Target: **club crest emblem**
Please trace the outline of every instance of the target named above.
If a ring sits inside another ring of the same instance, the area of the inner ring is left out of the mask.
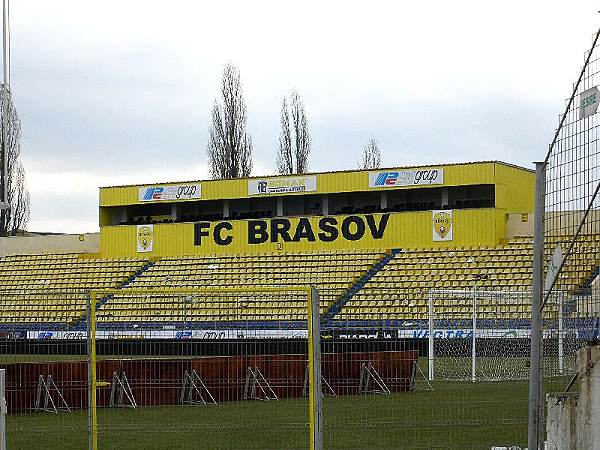
[[[137,252],[151,252],[153,249],[153,225],[137,225]]]
[[[433,241],[448,241],[452,240],[452,211],[433,211]]]

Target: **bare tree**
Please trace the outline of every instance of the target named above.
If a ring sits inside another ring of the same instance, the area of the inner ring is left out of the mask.
[[[283,174],[290,174],[294,173],[293,156],[292,150],[291,133],[288,107],[286,98],[284,96],[282,103],[280,123],[281,121],[281,128],[279,140],[279,150],[277,156],[276,164],[278,173]]]
[[[368,142],[363,148],[362,159],[359,164],[359,169],[376,169],[380,167],[381,161],[381,153],[378,146],[377,142],[374,137],[370,137]]]
[[[282,102],[281,117],[281,128],[279,140],[279,148],[277,156],[276,165],[278,173],[282,174],[305,173],[308,169],[308,159],[311,147],[311,141],[304,105],[298,93],[294,90],[290,96],[290,103],[289,108],[285,96]],[[290,114],[293,122],[290,125]]]
[[[26,229],[30,214],[30,196],[26,184],[25,170],[20,160],[21,146],[21,123],[16,110],[12,101],[12,97],[9,95],[6,109],[4,99],[0,100],[0,114],[8,113],[7,146],[7,201],[11,209],[0,211],[0,235],[5,236],[17,234],[18,232]],[[2,144],[3,134],[0,138],[0,145]]]
[[[250,134],[246,131],[247,121],[247,111],[243,95],[239,70],[230,63],[223,68],[220,103],[216,98],[212,110],[212,124],[209,130],[209,139],[207,149],[211,175],[213,179],[240,178],[249,176],[252,168],[252,142]]]
[[[11,233],[14,234],[19,231],[25,230],[30,217],[30,195],[26,185],[26,179],[24,167],[19,160],[13,176],[13,199],[11,211],[11,216],[12,228]]]

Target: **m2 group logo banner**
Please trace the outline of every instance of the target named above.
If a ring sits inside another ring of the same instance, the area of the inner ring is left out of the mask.
[[[201,199],[201,184],[185,184],[183,185],[148,186],[140,187],[139,190],[139,202],[171,201],[176,200]]]
[[[369,188],[389,188],[401,186],[428,185],[438,185],[444,183],[443,168],[433,168],[429,169],[407,170],[369,172]]]
[[[303,192],[313,192],[317,190],[317,178],[313,175],[301,176],[274,178],[259,180],[253,179],[248,181],[248,195],[257,195],[280,194]]]
[[[136,229],[137,251],[139,253],[152,252],[153,248],[154,230],[153,225],[137,225]]]
[[[453,210],[433,210],[432,213],[433,241],[453,241]]]

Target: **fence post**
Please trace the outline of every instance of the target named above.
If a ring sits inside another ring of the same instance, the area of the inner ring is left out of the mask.
[[[5,418],[7,411],[7,407],[5,395],[5,369],[0,369],[0,450],[6,450],[6,427]]]
[[[430,290],[428,298],[429,317],[428,326],[429,331],[428,338],[428,378],[431,382],[434,378],[434,316],[433,294]]]
[[[96,344],[95,340],[96,334],[96,322],[95,318],[96,308],[96,293],[92,292],[87,294],[87,344],[88,366],[88,450],[97,450],[97,426],[96,389]]]
[[[309,381],[309,419],[310,437],[309,446],[310,450],[323,450],[323,444],[322,402],[321,377],[320,321],[319,295],[317,288],[310,288],[308,323]]]
[[[86,330],[87,338],[86,342],[87,366],[87,379],[88,401],[87,409],[88,423],[88,450],[92,450],[92,412],[91,399],[92,395],[91,390],[91,327],[90,323],[91,311],[91,301],[89,291],[86,296]]]
[[[564,325],[563,318],[563,303],[562,292],[558,296],[558,358],[559,374],[563,375],[564,367],[564,352],[563,329]]]
[[[542,368],[541,364],[542,350],[542,317],[541,310],[543,266],[544,238],[545,179],[545,163],[536,161],[536,184],[534,218],[533,278],[532,291],[530,372],[529,393],[528,439],[528,449],[533,450],[539,450],[543,441],[541,432],[542,428]]]
[[[471,380],[473,383],[476,382],[476,342],[477,324],[476,322],[477,318],[476,314],[477,308],[476,295],[476,291],[477,290],[473,289],[472,308],[472,339],[471,360],[472,358],[471,365]]]

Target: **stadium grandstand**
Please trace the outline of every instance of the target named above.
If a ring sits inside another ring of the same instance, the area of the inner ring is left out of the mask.
[[[11,237],[0,240],[0,275],[3,297],[0,307],[0,327],[5,331],[48,337],[85,329],[86,297],[89,290],[118,289],[119,293],[104,297],[98,307],[99,329],[135,330],[136,337],[144,330],[189,328],[192,322],[197,329],[277,328],[282,335],[305,327],[306,304],[288,292],[231,299],[209,298],[184,301],[168,294],[150,299],[130,293],[139,289],[251,287],[256,289],[318,287],[320,294],[320,311],[327,327],[395,327],[404,333],[423,328],[430,314],[428,293],[437,290],[486,290],[521,291],[531,286],[533,171],[501,162],[472,163],[362,171],[327,172],[294,176],[111,187],[100,188],[100,235]],[[595,250],[599,234],[582,235],[577,242],[578,265],[562,272],[558,283],[567,286],[576,310],[576,294],[592,285],[599,266]],[[484,303],[479,308],[480,317],[519,319],[530,314],[529,299],[516,298]],[[466,295],[462,305],[468,309],[471,300]]]
[[[30,250],[39,254],[9,254],[0,259],[0,279],[6,293],[0,306],[2,327],[13,328],[42,322],[48,331],[81,327],[85,312],[85,291],[102,288],[119,288],[123,293],[104,299],[98,311],[102,327],[162,327],[179,305],[167,301],[150,306],[127,291],[133,288],[206,287],[226,286],[283,287],[316,286],[320,290],[322,315],[331,322],[355,320],[367,325],[371,315],[395,321],[427,319],[427,298],[421,294],[431,289],[485,287],[521,288],[531,283],[533,171],[496,161],[421,167],[318,173],[293,176],[110,187],[100,188],[100,240],[97,252],[70,253],[73,246],[82,242],[65,241],[65,253],[44,251],[44,241]],[[251,297],[234,303],[213,305],[195,301],[184,320],[201,323],[219,316],[222,327],[251,320],[259,327],[269,327],[269,320],[286,320],[289,326],[300,326],[306,316],[305,305],[275,295],[255,301]],[[592,252],[586,266],[590,276],[597,265]]]

